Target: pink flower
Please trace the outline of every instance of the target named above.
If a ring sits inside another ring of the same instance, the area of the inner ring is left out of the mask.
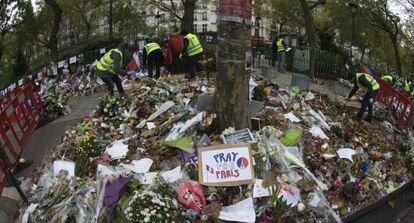
[[[111,160],[111,156],[106,152],[104,152],[101,156],[101,160],[105,163],[109,163]]]

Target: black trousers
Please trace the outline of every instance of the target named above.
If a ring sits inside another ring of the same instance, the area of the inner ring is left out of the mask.
[[[122,85],[122,81],[118,75],[114,75],[112,74],[108,71],[101,71],[97,70],[97,73],[98,75],[103,81],[106,85],[111,95],[114,95],[114,82],[117,87],[119,94],[124,94],[124,90]]]
[[[192,56],[189,57],[190,76],[192,78],[194,78],[195,77],[197,72],[200,71],[201,71],[201,66],[200,62],[199,62],[202,56],[201,52],[200,54],[199,54]]]
[[[155,78],[159,78],[160,76],[161,67],[163,62],[163,56],[161,51],[159,50],[155,50],[149,54],[147,60],[148,75],[151,79],[153,77],[153,73],[154,65],[156,70]]]
[[[368,107],[368,115],[367,119],[370,120],[372,120],[373,114],[373,104],[369,103],[370,98],[369,92],[367,92],[364,97],[362,101],[362,103],[359,111],[357,115],[358,120],[359,119],[362,119],[365,112]],[[378,94],[378,90],[374,92],[373,99],[375,100],[376,95]]]

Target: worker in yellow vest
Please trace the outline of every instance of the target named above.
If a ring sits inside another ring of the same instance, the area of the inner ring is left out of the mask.
[[[96,71],[98,75],[107,86],[109,91],[111,95],[114,95],[114,83],[116,84],[118,91],[121,96],[125,95],[120,76],[125,76],[127,73],[126,67],[131,59],[133,54],[136,49],[135,47],[126,43],[123,43],[117,48],[112,49],[105,53],[103,57],[101,58],[96,66]]]
[[[183,54],[187,55],[189,58],[189,67],[190,73],[189,80],[193,79],[196,77],[196,73],[201,70],[200,59],[202,58],[204,51],[200,42],[197,36],[193,34],[189,33],[185,30],[182,30],[180,34],[184,37],[183,42]]]
[[[395,78],[391,75],[385,75],[381,77],[381,79],[389,83],[393,83],[395,80]]]
[[[283,38],[281,37],[280,36],[277,42],[277,54],[278,60],[277,58],[278,64],[278,71],[282,73],[286,72],[284,71],[285,67],[286,53],[287,46]]]
[[[361,121],[365,112],[365,111],[368,107],[368,116],[366,120],[366,121],[371,122],[373,117],[373,106],[375,99],[375,98],[378,93],[380,89],[380,85],[378,83],[373,77],[366,73],[357,73],[355,74],[354,83],[354,87],[349,94],[348,99],[349,99],[357,92],[359,88],[361,88],[366,91],[366,93],[364,97],[362,102],[361,107],[357,115],[354,119],[358,121]]]
[[[143,52],[143,62],[144,66],[146,66],[148,70],[148,75],[151,79],[153,76],[153,71],[154,65],[156,70],[155,76],[155,79],[158,79],[160,76],[160,72],[162,64],[164,59],[162,51],[160,45],[154,41],[147,39],[146,44],[144,47]]]

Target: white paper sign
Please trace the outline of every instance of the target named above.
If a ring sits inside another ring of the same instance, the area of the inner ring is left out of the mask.
[[[110,155],[112,160],[122,159],[125,158],[126,155],[129,150],[128,151],[128,146],[124,144],[121,140],[116,140],[118,141],[114,141],[110,147],[107,147],[105,151]]]
[[[53,164],[54,175],[59,175],[61,170],[67,171],[68,175],[68,177],[74,177],[75,175],[75,164],[76,163],[62,160],[55,160]]]
[[[153,163],[153,161],[152,160],[148,158],[143,158],[145,159],[138,160],[134,160],[129,164],[123,164],[119,165],[121,166],[136,173],[147,173],[150,169]]]
[[[182,178],[183,178],[183,174],[181,170],[181,166],[179,166],[169,171],[167,171],[161,174],[161,175],[165,180],[166,182],[171,183],[172,183]]]
[[[238,222],[247,222],[251,223],[255,222],[256,218],[256,215],[253,203],[253,199],[250,197],[236,204],[229,206],[223,206],[220,212],[219,219],[227,221]]]
[[[321,128],[317,126],[313,126],[309,131],[312,135],[314,137],[318,137],[322,139],[329,140],[329,137],[327,136],[326,135]]]
[[[284,114],[284,116],[285,118],[290,120],[291,122],[296,123],[301,121],[300,119],[291,112],[290,113]]]
[[[204,185],[215,186],[236,186],[254,183],[254,174],[253,163],[250,148],[245,144],[240,144],[238,145],[227,145],[207,147],[198,149],[199,171],[199,175],[200,183]]]
[[[59,62],[58,63],[58,68],[63,68],[65,66],[65,62],[67,61],[63,60]]]
[[[342,148],[337,151],[338,156],[341,158],[347,159],[351,161],[352,163],[353,161],[352,156],[356,154],[356,151],[352,149],[348,148]]]
[[[263,180],[261,179],[256,179],[256,181],[253,188],[253,198],[268,197],[270,196],[270,188],[265,188],[262,186]]]
[[[106,49],[105,48],[101,48],[100,50],[100,54],[105,54],[106,53]]]
[[[76,63],[77,62],[77,58],[75,57],[71,57],[69,61],[70,64]]]

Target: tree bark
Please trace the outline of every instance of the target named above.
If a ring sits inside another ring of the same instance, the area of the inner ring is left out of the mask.
[[[109,0],[109,17],[108,15],[109,29],[108,36],[111,42],[113,43],[113,0]]]
[[[218,120],[218,130],[220,131],[232,126],[237,129],[246,128],[250,127],[249,116],[249,101],[248,96],[249,88],[249,75],[248,70],[245,69],[245,53],[251,50],[251,29],[250,25],[224,21],[219,21],[218,28],[218,53],[217,61],[216,90],[215,94],[216,104],[216,109]]]
[[[308,42],[310,47],[315,47],[316,45],[314,30],[313,26],[313,22],[311,14],[311,10],[310,10],[308,2],[305,0],[299,0],[301,4],[304,16],[305,23],[305,27],[308,37]]]
[[[394,50],[396,60],[395,58],[395,60],[397,69],[397,73],[398,75],[402,75],[402,67],[400,55],[398,41],[398,36],[391,35],[391,38]]]
[[[304,16],[306,33],[307,33],[308,37],[308,43],[310,48],[311,46],[310,53],[310,67],[309,76],[312,78],[316,77],[315,76],[315,52],[316,54],[314,47],[316,47],[315,35],[314,31],[312,18],[311,13],[308,2],[305,0],[299,0],[301,4]]]
[[[194,17],[194,13],[196,0],[186,0],[183,2],[184,6],[184,14],[182,19],[181,20],[181,28],[182,30],[186,30],[191,33],[193,32]]]
[[[60,24],[62,16],[62,11],[58,3],[54,0],[45,0],[45,3],[51,7],[54,13],[54,19],[51,32],[49,36],[48,47],[50,49],[51,53],[51,57],[52,61],[57,62],[58,58],[58,34],[60,26]]]

